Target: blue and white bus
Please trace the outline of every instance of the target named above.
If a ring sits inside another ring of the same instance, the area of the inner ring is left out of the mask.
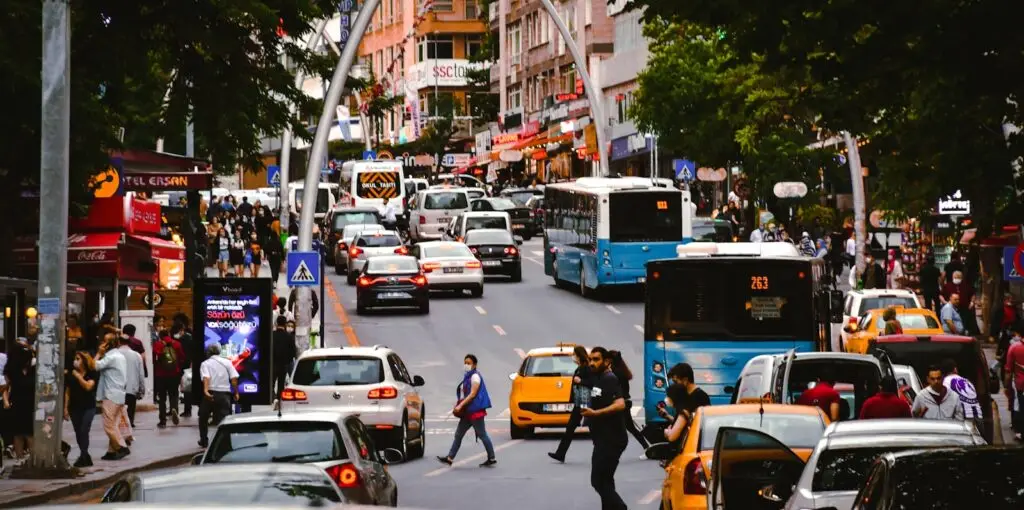
[[[650,260],[674,256],[676,246],[682,241],[682,191],[654,184],[648,179],[624,178],[582,178],[573,182],[550,184],[545,187],[544,267],[546,275],[552,276],[558,286],[578,287],[583,296],[588,297],[603,289],[640,284],[646,280],[645,264]]]
[[[685,362],[694,368],[695,382],[710,395],[712,404],[729,404],[743,368],[750,359],[758,355],[784,353],[792,349],[801,352],[824,351],[830,346],[831,320],[841,309],[842,295],[833,296],[824,279],[824,261],[801,256],[791,243],[692,243],[678,248],[678,258],[652,261],[647,266],[644,333],[644,406],[647,423],[665,421],[657,415],[657,406],[664,398],[670,383],[666,375],[674,364]]]

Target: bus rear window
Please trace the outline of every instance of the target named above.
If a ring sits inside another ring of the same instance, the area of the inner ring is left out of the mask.
[[[610,242],[679,242],[682,238],[681,194],[677,192],[621,192],[609,194],[609,214]]]

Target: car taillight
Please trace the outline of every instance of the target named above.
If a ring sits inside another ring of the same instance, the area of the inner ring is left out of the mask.
[[[426,221],[425,216],[419,216],[419,221],[417,222],[421,225],[425,225],[426,223]]]
[[[686,466],[683,473],[683,493],[690,495],[706,495],[706,485],[704,473],[700,457],[690,461]]]
[[[468,261],[470,262],[466,262],[465,267],[468,268],[472,269],[477,268],[481,268],[481,263],[478,261]]]
[[[396,254],[403,255],[407,255],[409,252],[408,248],[405,246],[400,246],[394,250],[395,255]]]
[[[478,249],[474,247],[470,247],[470,251],[474,254],[478,254]]]
[[[418,275],[414,277],[413,277],[412,281],[416,286],[421,287],[426,286],[428,282],[424,275]]]
[[[307,396],[304,391],[286,388],[281,391],[280,397],[280,401],[307,401]]]
[[[397,389],[393,387],[386,386],[374,389],[373,389],[368,392],[367,398],[372,400],[383,399],[392,399],[397,398]]]
[[[436,263],[430,262],[432,263],[427,263],[423,264],[422,268],[425,273],[429,273],[436,269],[438,269],[442,266],[438,263]]]
[[[341,241],[338,242],[337,248],[342,251],[347,251],[348,249],[347,245],[345,242]]]
[[[518,252],[517,248],[513,247],[506,247],[504,250],[505,254],[510,255],[516,255]]]
[[[352,463],[346,463],[328,467],[325,471],[336,484],[342,489],[349,488],[353,488],[361,486],[361,481],[358,471]]]
[[[372,281],[371,279],[365,276],[360,276],[357,281],[357,285],[360,287],[367,287],[371,285]]]
[[[360,248],[356,247],[352,247],[349,251],[350,258],[351,257],[356,257],[359,255],[363,253],[363,252]]]

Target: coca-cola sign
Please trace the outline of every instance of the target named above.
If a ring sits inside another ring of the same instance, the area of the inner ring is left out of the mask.
[[[128,231],[131,233],[138,233],[142,234],[149,233],[156,234],[160,233],[161,227],[161,207],[159,203],[140,200],[131,200],[128,205]]]
[[[110,260],[109,255],[107,250],[81,250],[75,255],[75,260],[79,262],[104,262]]]

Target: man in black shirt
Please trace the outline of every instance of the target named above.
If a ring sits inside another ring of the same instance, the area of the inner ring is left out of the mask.
[[[603,509],[627,509],[626,505],[615,489],[614,476],[622,454],[628,443],[625,420],[626,404],[618,378],[611,371],[612,360],[607,350],[601,347],[594,347],[590,353],[589,364],[595,375],[591,392],[591,406],[580,411],[586,421],[594,446],[592,457],[591,484],[600,496]]]
[[[296,348],[294,337],[286,331],[287,318],[283,316],[278,316],[276,322],[276,327],[272,334],[272,345],[273,355],[272,368],[275,392],[279,396],[285,385],[285,380],[292,363],[296,358]]]
[[[695,384],[693,367],[686,363],[679,363],[671,368],[668,375],[674,384],[678,384],[682,386],[686,389],[686,394],[681,398],[681,402],[674,402],[676,412],[682,415],[688,422],[699,407],[711,405],[709,396]],[[663,408],[658,409],[659,414],[671,420],[671,418]]]
[[[919,274],[921,289],[925,302],[925,308],[938,312],[940,287],[941,271],[936,267],[934,257],[927,257],[925,264],[921,267]]]

